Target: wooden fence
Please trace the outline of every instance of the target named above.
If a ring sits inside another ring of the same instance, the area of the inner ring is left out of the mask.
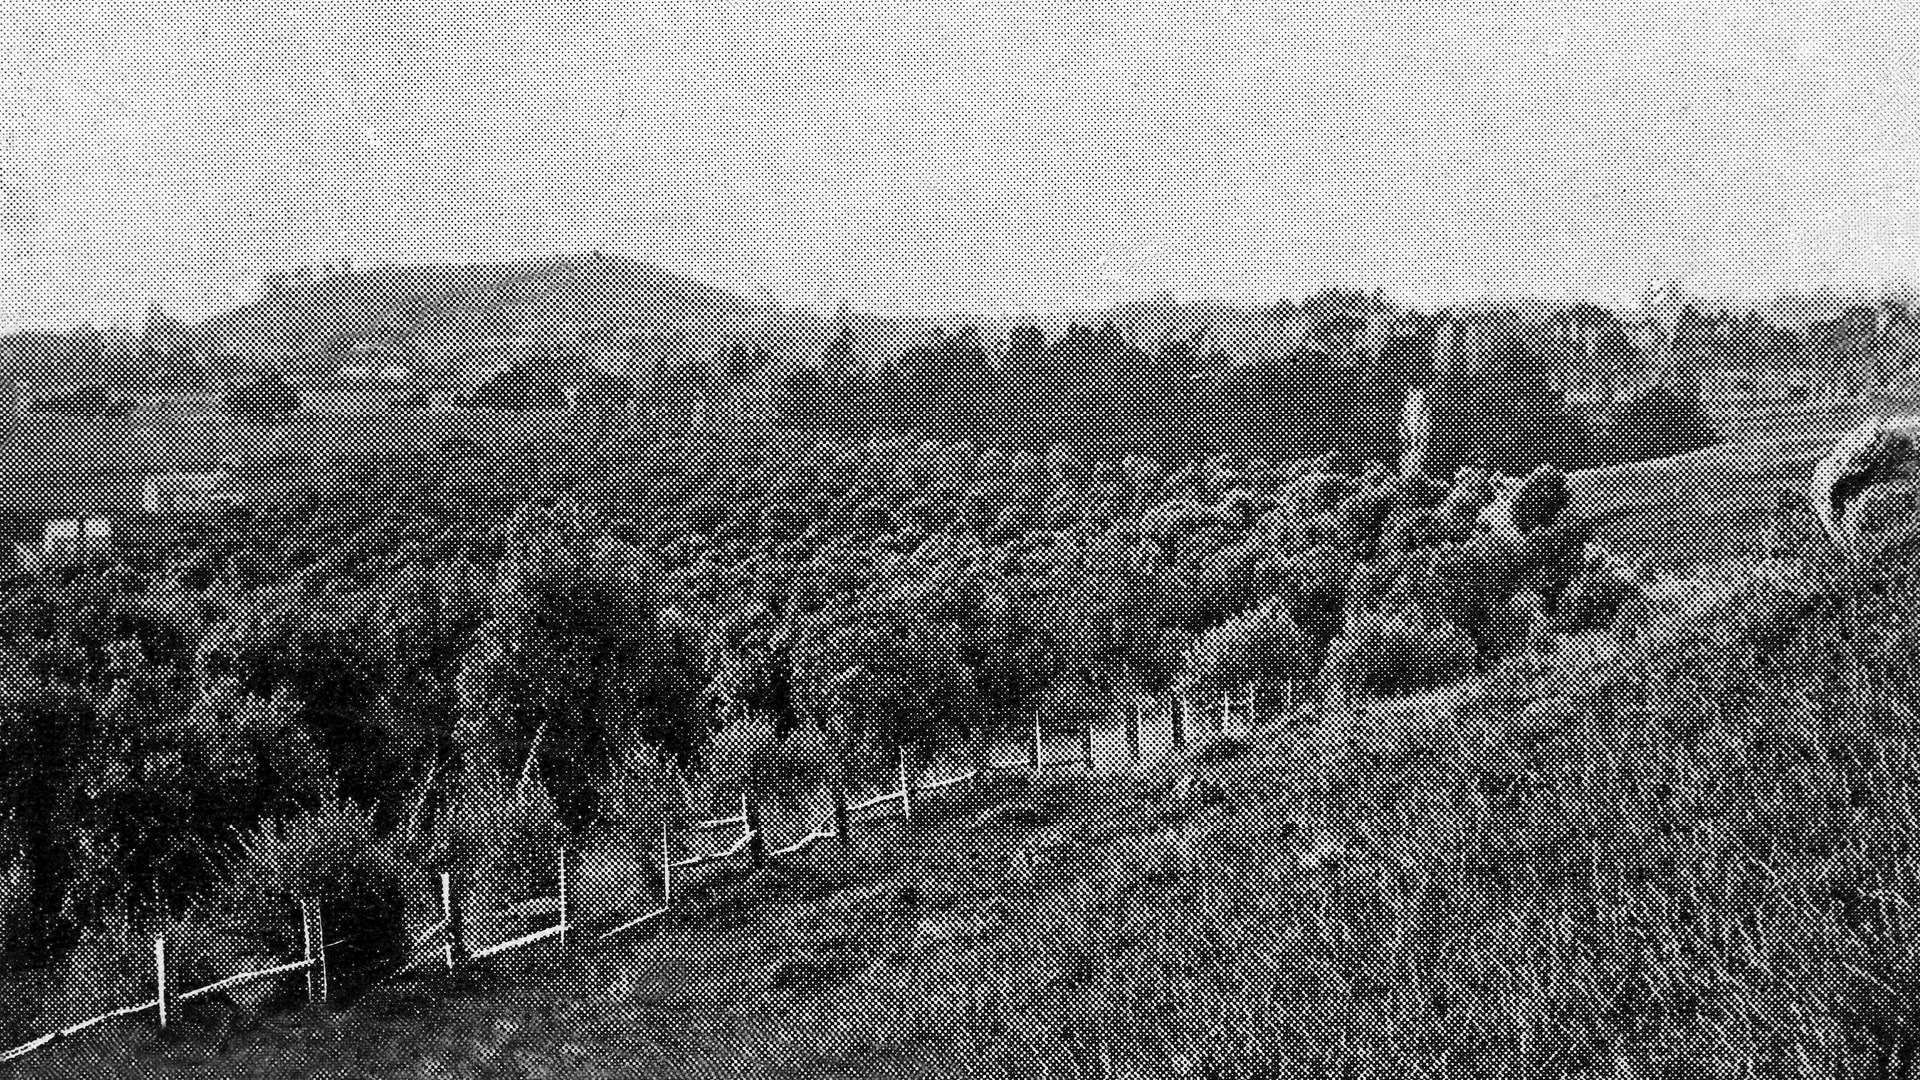
[[[1020,759],[994,761],[984,740],[976,749],[978,764],[965,772],[930,783],[915,773],[910,752],[903,748],[898,759],[897,787],[857,803],[850,803],[844,782],[832,789],[832,825],[775,850],[767,847],[765,830],[752,792],[742,791],[738,815],[694,822],[685,831],[705,834],[740,829],[734,844],[716,852],[675,859],[673,824],[663,824],[659,857],[660,906],[597,935],[596,942],[610,940],[657,922],[671,912],[677,873],[743,856],[756,868],[772,859],[795,855],[822,841],[834,840],[847,852],[856,815],[893,804],[902,822],[911,823],[921,798],[959,784],[979,785],[991,774],[1009,771],[1037,772],[1063,766],[1094,767],[1093,727],[1045,728],[1036,714]],[[1,1065],[114,1019],[153,1011],[161,1031],[172,1026],[179,1005],[247,983],[305,973],[308,1001],[325,1005],[331,994],[326,951],[345,940],[325,941],[321,905],[315,897],[299,899],[304,955],[300,960],[260,970],[240,973],[184,993],[174,993],[168,939],[162,934],[154,940],[153,966],[156,995],[153,999],[95,1016],[0,1053]],[[558,856],[557,924],[476,950],[470,950],[464,930],[465,895],[462,874],[449,869],[438,876],[441,921],[421,932],[407,949],[409,960],[377,981],[382,984],[427,967],[443,967],[448,972],[551,940],[565,966],[577,939],[574,910],[578,878],[578,853],[568,846]],[[1251,685],[1242,693],[1223,693],[1216,704],[1175,697],[1163,704],[1172,721],[1175,748],[1187,746],[1194,726],[1207,719],[1215,732],[1225,731],[1237,711],[1251,730],[1258,703]],[[1148,708],[1143,702],[1122,711],[1129,759],[1141,759],[1141,730]],[[1043,744],[1048,734],[1076,736],[1078,754],[1047,761]],[[1297,705],[1298,688],[1288,683],[1280,705],[1290,713]],[[436,948],[419,954],[431,942]]]

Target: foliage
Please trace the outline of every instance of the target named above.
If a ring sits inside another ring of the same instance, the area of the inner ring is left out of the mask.
[[[1462,678],[1473,671],[1478,653],[1473,639],[1456,625],[1412,611],[1383,612],[1370,610],[1350,619],[1342,635],[1330,644],[1323,677],[1332,685],[1348,690],[1376,693],[1405,693],[1433,687]]]
[[[638,551],[591,533],[575,508],[563,506],[550,511],[523,509],[510,524],[491,620],[477,631],[458,680],[462,707],[458,736],[468,762],[488,764],[545,784],[570,827],[582,828],[595,814],[596,784],[606,777],[620,746],[633,738],[665,757],[691,758],[700,732],[691,707],[691,693],[673,643],[651,598]]]
[[[1223,691],[1239,691],[1251,686],[1264,693],[1270,693],[1284,682],[1303,680],[1313,675],[1316,658],[1313,640],[1295,624],[1280,601],[1270,600],[1203,632],[1188,649],[1180,683],[1184,694],[1206,699]]]
[[[1719,442],[1719,437],[1701,400],[1698,385],[1678,388],[1662,384],[1648,388],[1613,411],[1607,422],[1607,439],[1612,444],[1610,458],[1621,461],[1640,461],[1689,452]]]
[[[327,935],[343,942],[329,951],[329,974],[345,1002],[400,960],[405,948],[405,896],[423,884],[421,876],[407,871],[397,855],[393,838],[378,836],[372,814],[349,803],[335,803],[293,818],[268,820],[242,840],[230,881],[223,887],[216,904],[234,927],[282,956],[300,954],[304,945],[286,911],[303,900],[319,903]]]
[[[285,416],[298,410],[300,402],[298,393],[284,375],[277,372],[268,372],[252,381],[232,387],[222,398],[222,406],[230,415],[252,419],[271,419]]]

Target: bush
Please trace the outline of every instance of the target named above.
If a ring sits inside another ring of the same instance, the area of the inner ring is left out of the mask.
[[[1379,556],[1385,558],[1398,554],[1436,546],[1448,541],[1450,535],[1432,509],[1401,506],[1390,513],[1380,527]]]
[[[297,945],[290,953],[221,929],[204,921],[175,919],[89,934],[68,951],[51,970],[43,1003],[46,1012],[35,1024],[49,1028],[82,1020],[138,1001],[151,1000],[154,992],[154,935],[164,934],[168,942],[170,968],[176,992],[190,991],[244,971],[264,970],[300,957]],[[299,975],[253,982],[215,996],[199,998],[181,1008],[177,1016],[189,1026],[205,1029],[230,1025],[237,1010],[250,1022],[264,1012],[298,1003],[305,988]],[[297,930],[297,915],[284,903],[272,909]]]
[[[1719,438],[1706,412],[1696,386],[1689,392],[1676,391],[1673,387],[1662,385],[1653,387],[1622,406],[1610,419],[1608,426],[1612,444],[1610,458],[1619,461],[1634,461],[1676,455],[1711,445]]]
[[[1541,597],[1532,591],[1523,591],[1508,597],[1492,607],[1480,636],[1480,648],[1484,660],[1489,663],[1524,647],[1541,647],[1549,642],[1552,625]]]
[[[456,867],[468,874],[470,905],[476,910],[489,910],[551,893],[557,882],[557,854],[567,834],[552,798],[541,783],[529,783],[523,792],[516,792],[516,780],[495,769],[469,766],[452,787],[443,819],[422,859],[429,866]]]
[[[1605,560],[1593,560],[1572,578],[1556,600],[1550,625],[1555,632],[1572,633],[1612,626],[1625,608],[1644,597],[1638,585]]]
[[[1310,518],[1330,511],[1344,498],[1357,490],[1357,485],[1350,477],[1323,472],[1314,472],[1305,475],[1289,483],[1281,494],[1281,505],[1291,507],[1295,516],[1302,518]]]
[[[1366,487],[1344,498],[1331,512],[1333,537],[1339,548],[1353,558],[1365,560],[1374,558],[1378,552],[1383,524],[1396,504],[1392,489],[1383,485]]]
[[[405,898],[408,893],[424,894],[424,876],[405,872],[391,840],[376,838],[371,812],[343,802],[289,820],[269,822],[243,839],[233,877],[216,902],[236,933],[265,945],[272,955],[298,956],[303,948],[300,926],[287,912],[302,897],[320,902],[327,938],[342,943],[329,950],[329,970],[338,1003],[346,1003],[401,960],[405,945]]]
[[[1442,518],[1467,523],[1475,521],[1483,509],[1490,504],[1498,493],[1498,489],[1491,475],[1484,470],[1468,468],[1459,471],[1450,490],[1438,505],[1437,514]]]
[[[1524,535],[1552,523],[1571,501],[1564,472],[1549,466],[1542,466],[1529,475],[1514,492],[1511,498],[1511,519],[1516,531]]]
[[[1383,612],[1367,611],[1350,618],[1344,633],[1331,644],[1323,677],[1333,685],[1347,690],[1380,693],[1406,693],[1438,686],[1466,677],[1474,671],[1478,654],[1471,636],[1455,625],[1411,611]]]
[[[1358,563],[1349,556],[1329,546],[1320,546],[1281,561],[1275,566],[1275,574],[1280,580],[1279,596],[1291,620],[1300,628],[1317,640],[1326,641],[1338,633],[1350,586]]]

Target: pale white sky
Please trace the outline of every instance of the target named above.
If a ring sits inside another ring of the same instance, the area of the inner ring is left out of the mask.
[[[626,253],[732,288],[875,310],[1004,312],[1079,307],[1154,293],[1264,301],[1333,283],[1377,287],[1419,304],[1512,292],[1616,300],[1660,278],[1743,298],[1782,288],[1920,278],[1920,4],[1889,2],[1519,4],[1232,0],[1154,5],[1106,0],[734,3],[729,0],[204,0],[0,0],[0,266],[0,327],[125,318],[154,300],[193,317],[243,299],[263,270],[304,263],[493,259],[594,249]]]

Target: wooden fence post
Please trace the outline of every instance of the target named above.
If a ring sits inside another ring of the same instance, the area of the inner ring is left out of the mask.
[[[899,751],[899,775],[901,810],[903,821],[911,823],[913,816],[913,803],[914,793],[913,782],[910,776],[908,762],[908,749],[903,745]]]
[[[1086,768],[1091,771],[1094,765],[1093,736],[1093,728],[1091,720],[1088,720],[1080,730],[1080,747]]]
[[[847,780],[833,780],[833,836],[837,836],[841,845],[841,855],[852,855],[852,830],[849,826],[847,807]]]
[[[578,853],[571,844],[562,844],[559,854],[558,879],[558,912],[560,929],[557,942],[559,961],[563,967],[568,961],[574,916],[575,896],[578,883]]]
[[[1032,714],[1033,718],[1031,729],[1031,742],[1029,748],[1029,764],[1031,772],[1037,773],[1040,768],[1042,760],[1042,735],[1039,709],[1035,709]]]
[[[164,1032],[169,1028],[174,1010],[174,991],[168,959],[168,944],[165,934],[156,935],[154,946],[154,960],[157,991],[157,1018],[159,1029]]]
[[[302,896],[299,901],[302,916],[304,947],[304,959],[312,965],[306,971],[307,993],[310,1004],[324,1005],[329,1001],[330,991],[323,914],[319,901]]]
[[[1185,749],[1187,738],[1185,727],[1187,708],[1186,698],[1174,698],[1168,703],[1172,722],[1172,737],[1175,750]]]
[[[1221,695],[1220,711],[1215,722],[1215,734],[1225,734],[1231,703],[1230,691],[1223,687]]]
[[[1128,751],[1132,762],[1139,763],[1141,756],[1141,728],[1143,720],[1144,704],[1137,699],[1127,714],[1126,737]]]
[[[740,799],[743,835],[746,840],[750,864],[756,869],[765,866],[767,847],[764,834],[755,805],[748,790],[743,787]]]
[[[466,952],[463,923],[464,896],[461,887],[460,876],[458,870],[448,870],[441,873],[441,898],[445,922],[443,934],[443,955],[448,972],[453,973],[465,958]]]
[[[672,832],[671,815],[663,817],[661,833],[660,858],[661,898],[660,902],[662,909],[670,907],[673,892],[672,887],[673,863],[671,838]]]
[[[1289,715],[1293,712],[1295,696],[1295,681],[1290,678],[1283,683],[1283,715]]]

